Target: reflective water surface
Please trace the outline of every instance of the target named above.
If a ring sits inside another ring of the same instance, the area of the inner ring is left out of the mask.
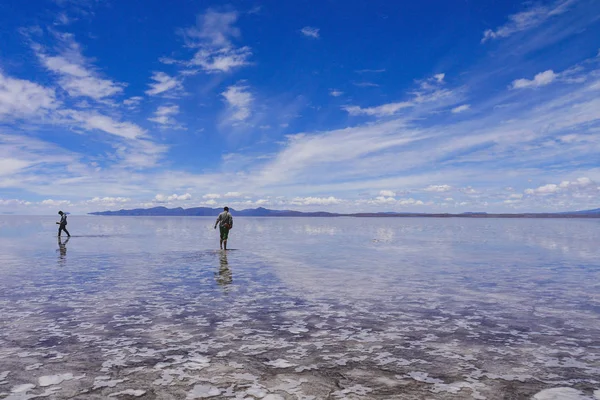
[[[212,229],[214,218],[69,217],[70,238],[56,238],[55,217],[1,216],[0,221],[0,398],[15,399],[43,398],[248,399],[600,399],[600,220],[535,220],[399,218],[236,218],[227,253],[218,250],[218,232]]]

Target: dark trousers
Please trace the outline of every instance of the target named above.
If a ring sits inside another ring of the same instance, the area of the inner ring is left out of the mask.
[[[59,225],[58,235],[60,238],[61,234],[61,231],[64,231],[70,238],[70,235],[67,229],[66,230],[66,225]]]

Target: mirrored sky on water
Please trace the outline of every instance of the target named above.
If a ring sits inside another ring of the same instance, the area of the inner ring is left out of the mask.
[[[54,217],[0,216],[0,394],[15,400],[40,395],[62,398],[76,395],[202,398],[206,397],[287,399],[354,398],[422,398],[500,398],[508,393],[539,399],[558,394],[575,399],[594,398],[600,366],[600,260],[597,242],[600,232],[600,220],[585,219],[302,218],[236,218],[227,253],[219,250],[213,218],[70,217],[68,228],[73,237],[57,239]]]

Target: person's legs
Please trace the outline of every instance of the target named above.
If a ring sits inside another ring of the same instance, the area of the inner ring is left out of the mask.
[[[69,237],[70,237],[70,233],[68,231],[65,226],[61,225],[62,226],[59,226],[58,236],[60,237],[61,235],[61,231],[64,231],[68,236]]]
[[[229,229],[225,227],[220,227],[221,247],[221,249],[227,250],[227,245],[228,233]]]

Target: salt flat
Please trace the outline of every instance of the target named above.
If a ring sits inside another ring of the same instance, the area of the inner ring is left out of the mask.
[[[72,238],[57,240],[53,217],[2,216],[0,226],[0,397],[8,399],[50,398],[263,399],[589,399],[600,398],[600,294],[600,220],[526,220],[403,218],[236,218],[228,252],[219,251],[212,218],[68,217]]]

